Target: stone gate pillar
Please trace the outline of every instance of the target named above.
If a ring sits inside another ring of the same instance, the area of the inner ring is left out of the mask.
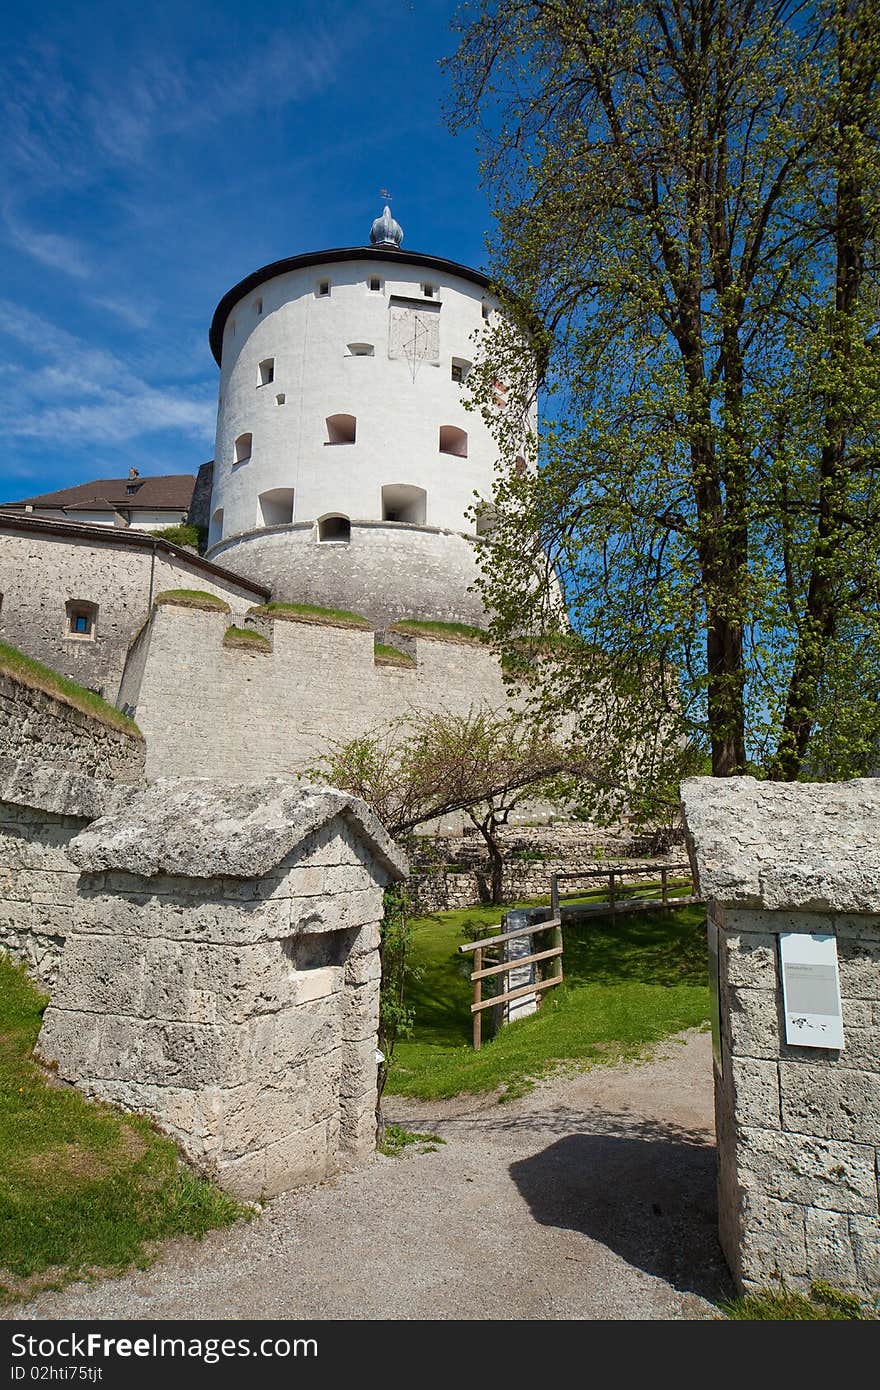
[[[698,890],[707,901],[712,993],[720,1238],[733,1275],[743,1291],[780,1280],[795,1289],[819,1278],[870,1299],[880,1292],[880,1208],[877,1201],[880,1140],[880,781],[867,779],[838,784],[783,784],[740,779],[691,778],[681,786],[690,856]]]

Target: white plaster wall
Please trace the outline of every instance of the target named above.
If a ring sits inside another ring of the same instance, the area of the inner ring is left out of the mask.
[[[475,282],[410,263],[403,254],[392,264],[368,259],[304,267],[275,277],[244,296],[229,315],[224,333],[211,514],[222,507],[224,539],[258,526],[258,494],[273,488],[295,489],[294,521],[313,521],[335,511],[360,520],[382,518],[381,488],[390,484],[410,484],[426,490],[428,526],[473,531],[465,515],[475,492],[490,495],[496,448],[482,418],[462,405],[463,386],[451,377],[452,357],[475,360],[476,338],[483,328],[482,305],[487,295]],[[389,359],[389,300],[396,295],[419,300],[425,306],[440,304],[440,362],[423,362],[414,376],[408,361]],[[356,443],[327,445],[326,418],[342,412],[357,418]],[[455,425],[468,433],[468,458],[462,459],[438,452],[440,425]],[[254,435],[251,460],[238,466],[233,463],[234,440],[246,431]],[[258,386],[259,362],[274,357],[274,381]],[[351,356],[348,343],[373,343],[374,356]],[[425,299],[420,286],[427,281],[436,287],[433,299]],[[329,297],[315,294],[321,280],[331,281]],[[382,292],[370,291],[369,280],[378,275]]]

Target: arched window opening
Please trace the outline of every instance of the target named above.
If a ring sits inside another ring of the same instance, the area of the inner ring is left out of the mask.
[[[258,315],[262,315],[263,311],[263,302],[262,298],[257,298],[255,302],[255,313]]]
[[[476,534],[483,537],[490,536],[495,530],[497,521],[495,508],[489,503],[482,503],[477,506],[475,526]]]
[[[381,491],[383,520],[416,525],[426,525],[426,493],[424,489],[412,485],[396,484],[383,486]]]
[[[252,433],[248,432],[237,437],[234,443],[234,452],[233,459],[235,465],[243,464],[250,461],[252,454],[252,450],[253,438]]]
[[[71,599],[66,602],[66,625],[67,635],[73,637],[94,640],[96,633],[96,624],[98,612],[98,605],[91,601],[75,599]]]
[[[277,488],[266,491],[258,496],[258,525],[266,527],[290,524],[293,520],[294,500],[294,489],[282,488]]]
[[[468,454],[468,437],[466,431],[451,425],[440,426],[439,435],[439,451],[456,457],[466,458]]]
[[[260,362],[258,368],[258,385],[262,386],[273,383],[275,374],[274,369],[274,358],[267,358]]]
[[[332,445],[343,444],[354,444],[356,437],[356,416],[345,414],[339,414],[327,417],[326,424],[328,437],[325,443]]]
[[[492,391],[493,403],[498,407],[502,407],[506,406],[508,402],[509,388],[507,384],[500,379],[496,379],[493,383]]]
[[[222,539],[223,529],[224,511],[222,507],[215,510],[210,519],[208,543],[209,548],[220,541]]]
[[[382,291],[382,282],[381,277],[371,276],[368,282],[370,291],[378,293]]]
[[[348,517],[340,514],[332,514],[320,519],[318,523],[318,542],[349,543],[351,538],[351,526]]]
[[[348,355],[362,357],[373,357],[375,354],[375,348],[372,343],[360,342],[356,342],[347,344]]]
[[[453,357],[451,364],[451,380],[461,383],[465,381],[470,371],[472,365],[470,361],[461,358]]]

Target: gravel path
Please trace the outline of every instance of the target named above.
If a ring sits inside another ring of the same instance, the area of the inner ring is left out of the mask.
[[[152,1269],[44,1295],[8,1315],[22,1318],[401,1319],[701,1319],[719,1316],[711,1300],[732,1292],[716,1238],[711,1056],[708,1034],[692,1032],[672,1040],[647,1064],[606,1067],[543,1083],[523,1098],[502,1105],[487,1097],[428,1103],[390,1098],[389,1118],[447,1140],[432,1153],[408,1149],[400,1159],[377,1157],[359,1170],[275,1200],[253,1221],[203,1240],[172,1242]]]

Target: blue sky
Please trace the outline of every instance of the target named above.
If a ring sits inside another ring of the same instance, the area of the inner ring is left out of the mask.
[[[453,0],[387,0],[380,5],[344,0],[244,9],[227,3],[53,3],[38,7],[7,7],[0,26],[7,75],[0,93],[0,242],[4,272],[0,286],[0,405],[6,438],[0,477],[0,502],[91,479],[124,475],[132,464],[144,474],[191,472],[212,455],[217,373],[206,338],[219,297],[247,273],[278,258],[316,249],[363,244],[381,205],[377,190],[389,188],[408,248],[483,266],[490,214],[480,189],[473,138],[448,134],[440,111],[446,88],[437,60],[454,50]]]

